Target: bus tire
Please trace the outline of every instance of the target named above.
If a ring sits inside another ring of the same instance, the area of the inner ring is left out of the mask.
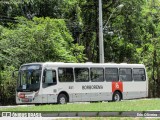
[[[122,97],[120,92],[116,91],[115,91],[112,98],[112,101],[116,102],[121,101]]]
[[[66,104],[67,102],[67,98],[65,94],[60,94],[58,97],[58,104]]]

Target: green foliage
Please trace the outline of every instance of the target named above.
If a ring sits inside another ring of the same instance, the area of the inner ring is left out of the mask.
[[[15,104],[15,94],[16,82],[16,78],[12,78],[12,72],[16,69],[12,66],[4,66],[4,70],[2,71],[0,71],[0,96],[1,94],[0,99],[0,105],[3,104],[3,105],[8,104]]]
[[[45,17],[60,18],[67,17],[77,3],[77,1],[75,0],[41,0],[9,0],[5,1],[1,1],[0,4],[0,12],[4,14],[3,15],[2,17],[12,17],[23,16],[29,19],[31,19],[36,15],[38,17]]]
[[[17,18],[19,23],[17,24],[16,28],[12,29],[12,30],[4,28],[2,33],[0,46],[2,46],[2,51],[1,53],[4,58],[9,59],[7,62],[13,64],[14,62],[14,65],[19,64],[30,62],[37,62],[42,61],[40,62],[47,61],[56,61],[73,62],[77,62],[82,61],[83,63],[83,57],[80,57],[74,56],[75,52],[73,52],[78,50],[79,54],[79,56],[85,56],[81,53],[83,52],[83,47],[81,47],[72,43],[73,41],[72,37],[69,33],[68,29],[66,27],[64,20],[59,19],[41,18],[35,18],[37,17],[33,18],[33,21],[28,21],[27,19],[23,18]]]
[[[11,24],[9,29],[2,26],[0,26],[0,35],[1,33],[0,42],[0,59],[1,67],[0,65],[1,71],[0,70],[1,77],[0,82],[3,87],[2,86],[0,91],[4,98],[13,99],[13,98],[15,91],[15,85],[16,85],[15,81],[11,76],[11,70],[12,72],[16,68],[18,69],[19,66],[24,63],[37,62],[53,61],[72,62],[84,62],[85,58],[85,56],[83,53],[84,47],[77,44],[73,44],[73,39],[69,32],[63,19],[51,19],[47,17],[45,18],[40,18],[34,17],[32,21],[28,20],[25,18],[21,17],[17,17],[18,24],[17,24],[13,28]],[[9,104],[12,101],[8,101]]]
[[[151,96],[155,97],[159,97],[160,96],[159,92],[160,93],[160,73],[160,57],[159,59],[160,53],[160,44],[159,29],[160,15],[159,8],[160,4],[158,0],[153,0],[155,1],[150,0],[143,6],[143,10],[141,11],[144,22],[142,23],[143,29],[143,43],[141,47],[141,48],[138,49],[138,54],[136,54],[140,57],[136,57],[141,61],[147,66],[149,80],[150,92],[149,91],[150,95]]]
[[[9,0],[6,2],[0,1],[0,11],[1,15],[0,28],[0,73],[7,72],[6,69],[11,66],[18,68],[23,63],[45,61],[53,61],[76,62],[85,62],[83,61],[99,62],[99,52],[98,21],[98,1],[92,0],[15,0]],[[150,96],[155,97],[160,96],[160,57],[160,12],[159,10],[160,4],[159,0],[118,0],[120,1],[111,0],[103,1],[103,23],[105,27],[104,30],[104,51],[105,62],[114,62],[118,63],[122,62],[133,63],[141,63],[146,65],[147,69],[150,86]],[[0,83],[4,82],[4,75],[0,77]],[[120,4],[124,5],[122,9],[117,9]],[[8,81],[9,77],[5,79]],[[114,34],[108,34],[112,32]]]

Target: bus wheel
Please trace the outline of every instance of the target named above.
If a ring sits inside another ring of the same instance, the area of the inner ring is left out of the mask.
[[[67,99],[66,95],[62,94],[61,93],[58,97],[58,104],[66,104],[67,103]]]
[[[116,91],[117,92],[114,92],[112,99],[112,101],[118,102],[116,101],[121,101],[122,97],[120,93],[121,92]]]

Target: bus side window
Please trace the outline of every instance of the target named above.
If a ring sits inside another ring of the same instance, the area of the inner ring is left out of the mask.
[[[118,68],[105,68],[105,78],[107,82],[118,81]]]
[[[54,71],[52,72],[53,76],[53,83],[54,83],[58,82],[56,80],[56,71]]]
[[[75,74],[75,78],[76,82],[89,82],[89,69],[87,68],[75,68],[74,70]]]
[[[119,71],[119,80],[122,81],[132,81],[132,69],[130,68],[120,68]]]
[[[146,79],[145,74],[145,70],[142,68],[134,68],[133,71],[133,80],[136,81],[145,81]]]
[[[60,83],[61,82],[73,82],[74,80],[73,72],[73,68],[58,68],[58,74]]]
[[[94,82],[100,82],[104,81],[104,69],[102,68],[91,68],[90,71],[91,81]]]
[[[46,70],[45,69],[44,74],[43,78],[44,76],[43,81],[43,87],[46,87],[57,84],[56,75],[56,71],[54,70]]]

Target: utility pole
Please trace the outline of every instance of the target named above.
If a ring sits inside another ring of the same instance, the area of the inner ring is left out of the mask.
[[[102,0],[99,0],[99,61],[100,63],[104,63],[104,50],[103,37],[103,26],[102,22],[103,24],[102,19]]]
[[[104,48],[103,33],[103,28],[102,13],[102,0],[99,0],[99,63],[104,63],[105,62],[104,57]],[[121,4],[115,8],[109,17],[105,26],[104,25],[104,29],[107,25],[114,12],[117,10],[115,9],[120,9],[125,5]]]

